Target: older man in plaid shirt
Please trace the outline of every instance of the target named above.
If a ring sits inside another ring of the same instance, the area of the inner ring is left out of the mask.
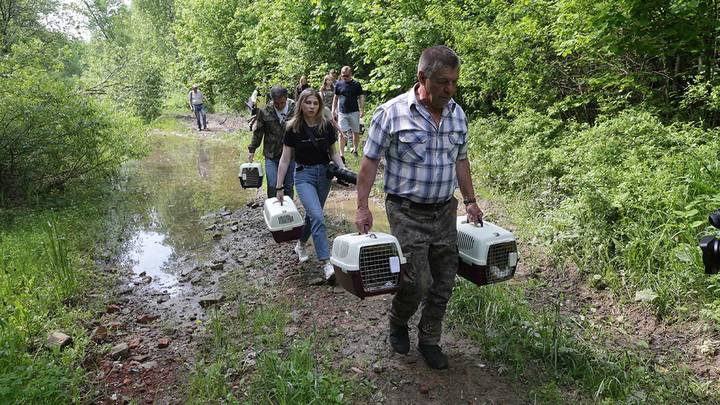
[[[403,354],[408,353],[410,343],[407,323],[422,301],[422,315],[418,327],[418,348],[429,366],[436,369],[448,368],[448,362],[439,345],[446,306],[451,295],[458,263],[457,247],[456,216],[458,202],[453,195],[458,184],[463,197],[468,220],[481,223],[483,214],[476,203],[467,155],[467,119],[462,109],[452,98],[456,91],[460,62],[454,51],[444,45],[424,49],[419,61],[417,75],[418,83],[409,91],[378,107],[373,117],[357,181],[358,203],[356,225],[360,232],[369,232],[372,226],[372,216],[368,208],[368,197],[375,179],[380,158],[385,157],[384,188],[386,194],[386,210],[392,232],[398,239],[410,266],[392,303],[389,319],[389,341],[396,352]]]

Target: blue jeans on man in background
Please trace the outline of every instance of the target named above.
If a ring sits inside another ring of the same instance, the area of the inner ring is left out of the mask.
[[[324,217],[323,208],[330,190],[330,179],[327,178],[328,164],[308,165],[302,165],[298,164],[296,167],[295,180],[295,186],[306,213],[305,218],[305,225],[299,242],[304,243],[312,236],[316,252],[317,259],[321,261],[329,259],[330,255],[328,238],[324,221]]]
[[[198,127],[198,130],[207,129],[207,119],[205,111],[203,108],[203,104],[199,104],[197,105],[193,105],[193,109]]]
[[[272,198],[276,197],[277,172],[278,172],[279,161],[277,161],[266,158],[265,161],[265,169],[267,181],[267,192],[268,198]],[[294,181],[295,161],[291,161],[289,165],[283,182],[284,188],[283,190],[285,195],[292,199],[294,195],[293,189]]]

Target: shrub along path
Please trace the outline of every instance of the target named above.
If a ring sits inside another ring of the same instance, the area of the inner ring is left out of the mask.
[[[521,243],[522,256],[532,262],[520,267],[513,282],[527,284],[527,297],[535,308],[551,308],[561,299],[560,313],[572,317],[581,330],[595,330],[595,343],[604,347],[632,351],[652,359],[660,368],[667,367],[687,368],[690,373],[702,381],[715,382],[720,376],[720,331],[712,322],[702,319],[697,315],[664,319],[659,317],[649,303],[653,296],[636,295],[634,301],[624,301],[603,283],[587,277],[572,263],[556,263],[539,247],[531,247],[529,243]],[[497,213],[502,224],[511,222],[500,203],[485,201],[485,210]],[[510,229],[514,229],[517,225],[510,225]]]

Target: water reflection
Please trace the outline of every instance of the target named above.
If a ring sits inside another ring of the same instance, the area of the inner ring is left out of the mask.
[[[357,208],[357,201],[354,191],[351,194],[343,196],[331,193],[325,205],[325,213],[332,216],[340,218],[354,225]],[[389,233],[389,225],[384,207],[377,203],[370,201],[369,207],[373,217],[373,231]]]
[[[151,153],[142,160],[129,163],[124,169],[127,180],[128,203],[136,214],[132,233],[125,257],[135,274],[144,273],[153,278],[153,284],[172,293],[177,292],[178,278],[178,261],[191,254],[199,260],[210,254],[212,247],[211,235],[204,231],[205,225],[200,222],[200,217],[207,212],[216,211],[223,207],[233,210],[255,198],[255,190],[244,190],[240,188],[237,176],[237,158],[240,154],[237,140],[205,139],[169,135],[153,137]]]
[[[155,285],[174,293],[178,292],[178,272],[188,255],[199,261],[210,255],[213,245],[210,234],[204,230],[206,224],[200,222],[200,217],[209,212],[217,212],[222,206],[232,211],[265,194],[254,189],[242,189],[237,178],[240,157],[246,153],[240,150],[240,136],[223,139],[216,138],[212,139],[169,135],[153,136],[151,153],[144,159],[129,163],[124,169],[128,180],[125,191],[131,212],[136,213],[133,233],[125,255],[135,274],[145,273],[153,278]],[[326,204],[326,214],[354,223],[356,209],[356,196],[354,191],[338,191],[332,193]],[[374,219],[373,231],[390,232],[383,206],[378,204],[370,204]]]
[[[138,232],[130,242],[131,247],[128,253],[128,259],[132,266],[133,272],[137,275],[144,273],[148,276],[152,277],[152,281],[161,288],[169,289],[170,294],[174,292],[174,287],[178,284],[178,280],[177,276],[164,270],[165,265],[174,253],[173,248],[165,244],[165,236],[157,232],[144,230]]]

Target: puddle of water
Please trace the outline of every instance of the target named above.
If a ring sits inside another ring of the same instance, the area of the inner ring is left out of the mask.
[[[178,269],[190,254],[199,261],[204,260],[211,252],[213,244],[210,233],[203,229],[208,225],[200,221],[200,217],[209,212],[216,212],[224,207],[229,210],[234,210],[257,198],[258,193],[264,196],[264,190],[241,189],[237,176],[240,160],[244,153],[240,148],[241,142],[235,138],[225,139],[192,137],[172,135],[155,135],[152,140],[151,153],[144,159],[127,164],[125,170],[128,180],[124,191],[128,194],[127,200],[136,216],[133,233],[124,258],[136,274],[145,273],[153,278],[153,286],[166,290],[172,295],[180,293]],[[326,205],[326,213],[354,223],[356,208],[355,193],[331,193]],[[373,231],[390,232],[384,209],[380,204],[371,204],[374,221]]]
[[[130,241],[131,247],[128,253],[128,261],[132,264],[134,273],[138,275],[144,273],[152,278],[154,283],[160,287],[166,289],[171,295],[177,293],[176,287],[178,283],[178,279],[176,275],[164,270],[164,266],[169,260],[174,252],[173,248],[165,244],[165,236],[157,232],[141,230],[135,234],[134,238]]]
[[[331,193],[325,205],[325,213],[342,219],[354,224],[357,208],[357,202],[354,192],[343,198],[336,196]],[[370,200],[369,207],[373,217],[373,231],[389,233],[389,225],[384,207]]]
[[[173,295],[179,292],[178,286],[177,261],[190,254],[201,260],[212,251],[211,235],[203,230],[206,225],[200,222],[200,217],[208,212],[216,212],[222,207],[233,210],[255,198],[256,191],[242,189],[237,178],[239,149],[239,142],[168,135],[153,137],[151,153],[142,160],[129,163],[124,169],[129,181],[125,189],[128,194],[128,203],[136,214],[134,228],[124,257],[127,264],[131,265],[135,274],[145,273],[153,278],[153,286],[166,290]]]

